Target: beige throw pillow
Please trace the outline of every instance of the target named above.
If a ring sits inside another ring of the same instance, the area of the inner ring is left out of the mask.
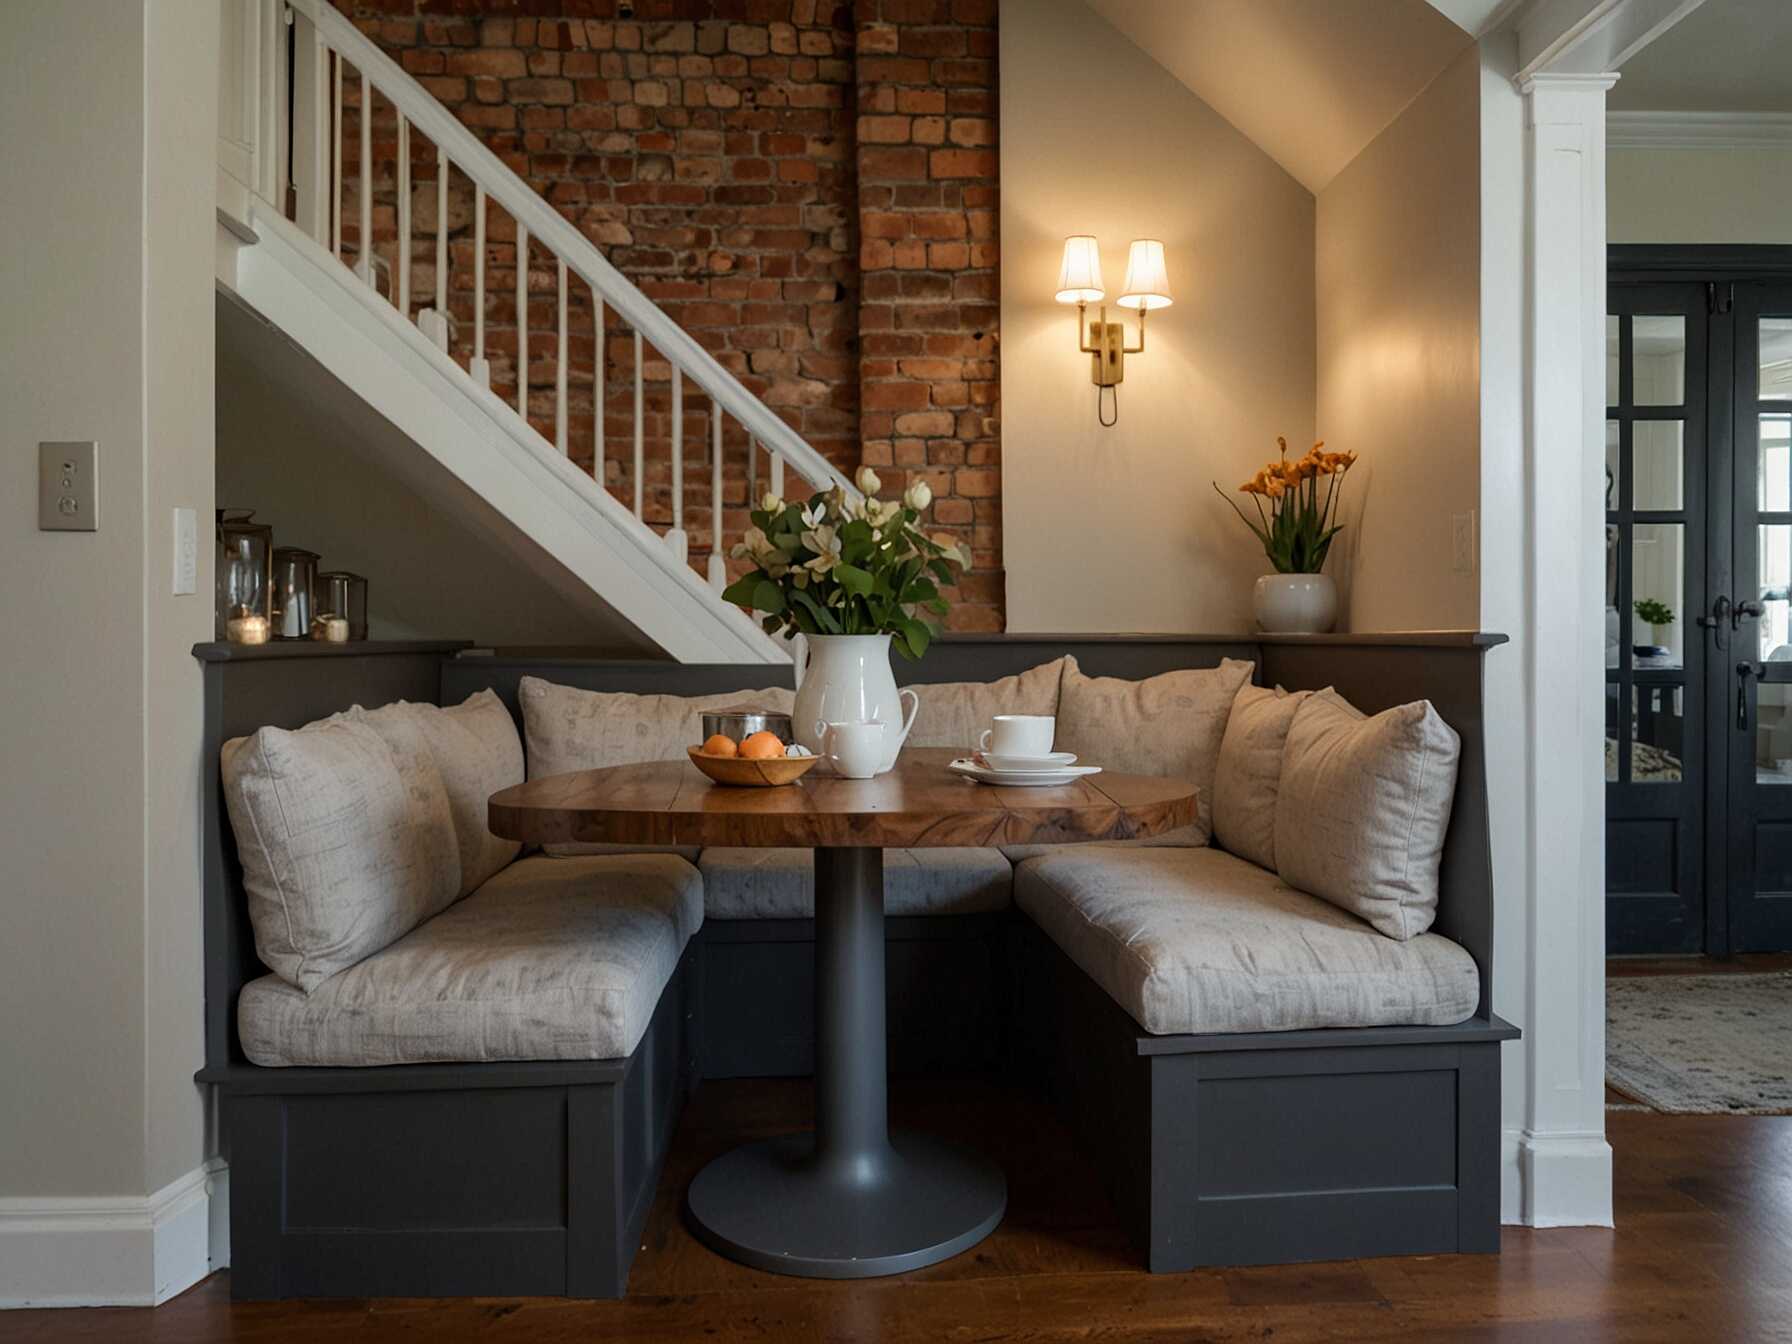
[[[1298,707],[1287,735],[1276,807],[1274,857],[1282,880],[1355,914],[1386,935],[1403,941],[1424,933],[1434,921],[1438,902],[1441,853],[1451,811],[1461,739],[1425,700],[1366,717],[1330,690],[1313,695]]]
[[[402,703],[366,715],[371,721],[389,713],[407,714],[421,734],[443,779],[455,831],[460,863],[459,895],[469,894],[510,863],[521,849],[519,842],[498,838],[487,827],[490,795],[524,781],[523,747],[514,721],[498,695],[489,688],[477,692],[455,707]]]
[[[787,713],[793,708],[794,691],[779,687],[696,696],[648,695],[618,692],[594,692],[557,684],[533,677],[523,677],[518,688],[523,714],[528,779],[624,764],[686,759],[687,748],[702,742],[699,714],[704,711],[748,704]],[[694,849],[672,846],[567,843],[544,846],[544,852],[556,857],[626,852],[677,852],[695,858]]]
[[[1212,797],[1212,836],[1222,849],[1274,872],[1276,804],[1285,744],[1294,715],[1310,693],[1267,689],[1247,684],[1240,688],[1230,711],[1219,752]]]
[[[1067,657],[1059,699],[1056,746],[1079,755],[1079,761],[1126,773],[1179,777],[1192,781],[1199,791],[1197,822],[1160,839],[1158,843],[1207,844],[1212,832],[1212,799],[1219,752],[1232,702],[1253,671],[1251,662],[1225,659],[1218,667],[1176,670],[1138,681],[1083,675],[1074,657]]]
[[[1018,674],[989,682],[916,683],[911,686],[919,699],[915,722],[905,745],[916,747],[942,747],[967,750],[976,749],[981,735],[997,714],[1054,715],[1058,710],[1061,673],[1067,659],[1061,658]]]
[[[376,726],[367,716],[338,715],[295,731],[269,728],[226,743],[221,751],[223,788],[243,867],[249,912],[259,957],[272,971],[305,992],[385,947],[455,901],[460,885],[459,853],[446,790],[430,751],[412,719],[386,714]]]

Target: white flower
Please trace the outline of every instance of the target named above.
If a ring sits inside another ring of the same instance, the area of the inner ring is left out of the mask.
[[[804,533],[802,539],[804,546],[816,553],[814,558],[805,563],[804,568],[819,576],[827,573],[839,562],[842,546],[835,528],[831,526],[817,526]]]
[[[945,552],[944,558],[957,563],[962,568],[969,569],[972,563],[969,549],[949,533],[934,533],[929,539]]]
[[[785,501],[776,493],[767,491],[760,501],[761,510],[769,513],[780,513],[785,507]]]
[[[819,526],[825,521],[826,515],[825,502],[821,507],[814,507],[805,504],[801,509],[800,516],[805,527],[812,529]]]
[[[881,488],[882,484],[881,480],[872,468],[867,465],[860,468],[855,479],[855,483],[861,492],[868,496],[876,494]]]
[[[916,480],[909,485],[903,496],[903,503],[909,508],[919,512],[926,510],[932,502],[933,495],[930,487],[925,480]]]
[[[884,501],[869,497],[864,504],[863,515],[873,527],[881,527],[897,514],[901,507],[896,501]]]

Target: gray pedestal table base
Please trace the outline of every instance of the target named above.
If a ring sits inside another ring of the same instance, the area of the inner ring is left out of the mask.
[[[899,1273],[942,1261],[976,1244],[998,1225],[1005,1210],[1007,1185],[1000,1169],[978,1155],[922,1135],[888,1132],[882,865],[882,850],[876,848],[816,849],[816,1130],[748,1145],[711,1162],[694,1180],[687,1199],[696,1235],[723,1255],[760,1269],[810,1277],[857,1278]]]

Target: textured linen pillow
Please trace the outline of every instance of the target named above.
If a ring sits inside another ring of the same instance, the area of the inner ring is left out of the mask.
[[[1271,690],[1247,684],[1239,689],[1229,714],[1219,752],[1212,797],[1212,836],[1222,849],[1274,872],[1276,803],[1286,740],[1294,715],[1311,693],[1303,691],[1291,693],[1279,687]]]
[[[514,721],[498,695],[488,688],[475,693],[459,705],[449,707],[401,702],[372,712],[359,711],[372,723],[390,714],[408,716],[428,747],[445,787],[457,843],[460,867],[459,895],[467,895],[509,864],[521,850],[520,843],[499,838],[487,828],[487,805],[491,794],[524,781],[523,747]]]
[[[1366,717],[1329,689],[1312,695],[1297,709],[1287,735],[1276,807],[1274,857],[1282,880],[1355,914],[1386,935],[1403,941],[1424,933],[1434,921],[1438,901],[1441,854],[1451,811],[1461,740],[1428,701],[1413,702]]]
[[[409,717],[387,714],[376,727],[367,715],[338,715],[292,732],[272,727],[226,743],[221,751],[223,787],[242,866],[257,954],[272,971],[305,992],[385,947],[452,903],[460,890],[459,855],[447,793],[427,745]]]
[[[1058,749],[1077,753],[1080,761],[1127,773],[1180,777],[1192,781],[1198,788],[1198,817],[1192,825],[1158,838],[1158,844],[1206,845],[1212,835],[1212,800],[1219,753],[1233,699],[1252,674],[1253,663],[1225,658],[1218,667],[1176,670],[1138,681],[1083,675],[1075,658],[1066,657],[1060,694],[1056,744]]]
[[[745,703],[788,713],[793,707],[794,692],[784,687],[687,697],[587,691],[525,676],[519,686],[529,779],[610,766],[686,758],[687,748],[701,741],[699,714],[706,709],[721,709]],[[678,852],[694,857],[696,852],[688,847],[569,843],[544,846],[544,852],[555,857],[626,852]]]
[[[1067,659],[1061,658],[1015,675],[987,682],[916,683],[910,687],[920,698],[915,722],[907,740],[907,746],[975,749],[981,735],[996,714],[1055,715],[1058,711],[1061,674]]]

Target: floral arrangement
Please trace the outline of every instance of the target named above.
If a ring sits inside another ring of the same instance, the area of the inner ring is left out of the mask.
[[[899,501],[875,498],[882,483],[874,471],[864,466],[854,481],[864,498],[849,503],[843,487],[816,494],[806,502],[786,501],[769,492],[750,513],[751,527],[730,553],[755,567],[724,590],[723,599],[764,614],[761,624],[768,633],[819,635],[891,634],[895,649],[910,660],[921,658],[936,632],[918,613],[944,616],[949,607],[939,588],[954,581],[952,566],[969,568],[969,553],[952,535],[923,533],[918,520],[933,500],[929,486],[920,480],[910,485]]]
[[[1358,458],[1354,452],[1325,453],[1323,440],[1316,442],[1304,457],[1290,462],[1285,438],[1278,436],[1279,458],[1266,464],[1253,478],[1238,487],[1238,492],[1251,496],[1257,512],[1255,521],[1214,483],[1215,488],[1262,543],[1266,556],[1279,574],[1316,574],[1321,571],[1332,540],[1344,525],[1336,522],[1343,476]]]

